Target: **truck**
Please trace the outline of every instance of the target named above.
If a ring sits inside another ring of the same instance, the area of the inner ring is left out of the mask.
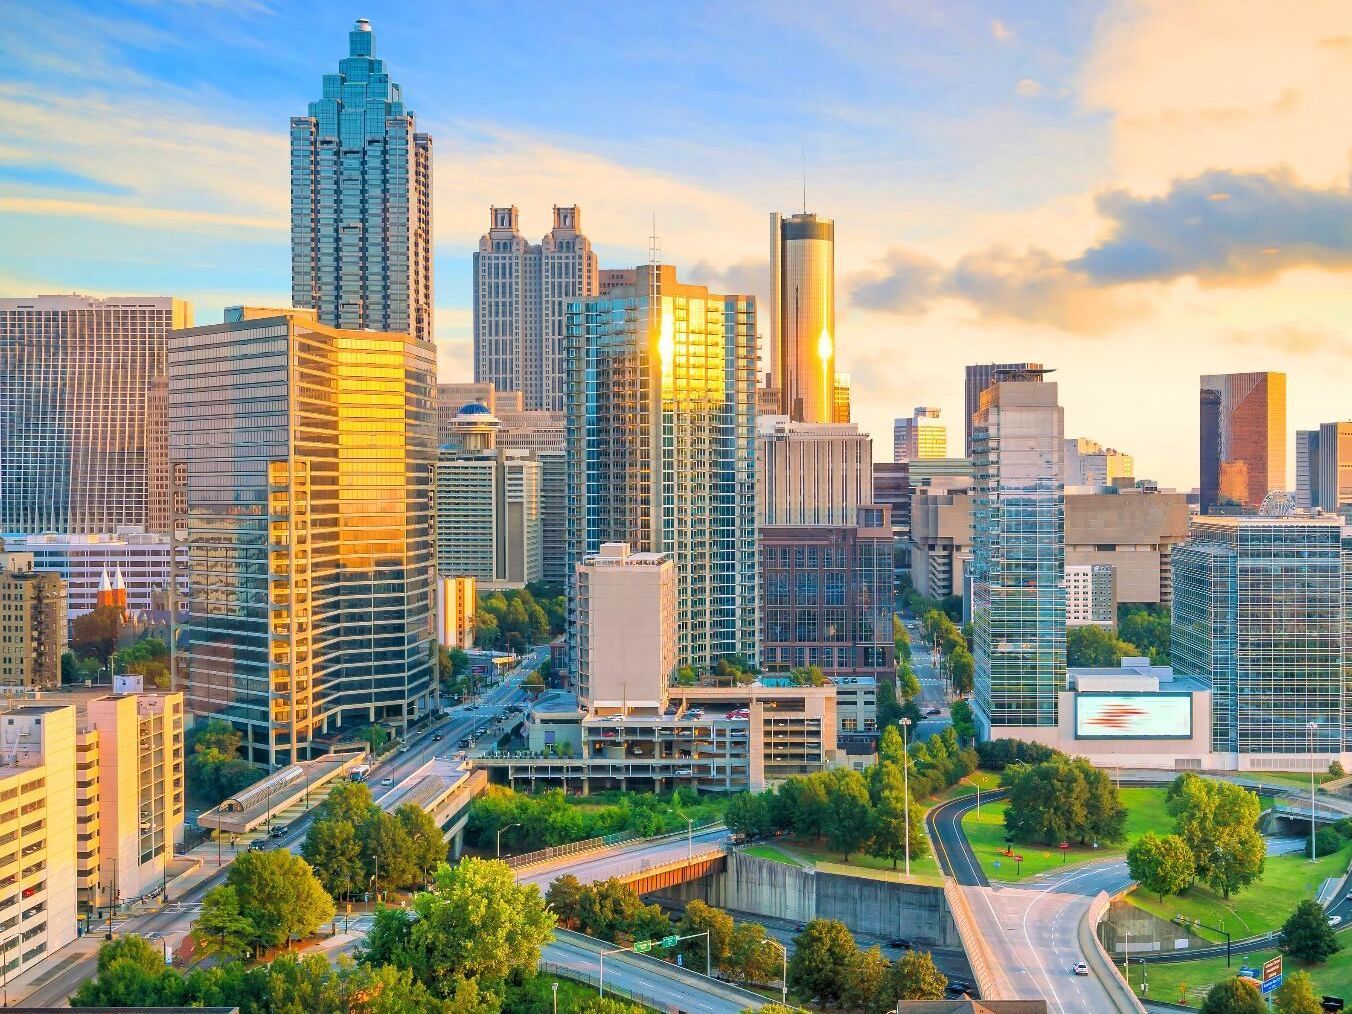
[[[370,771],[370,765],[360,765],[350,770],[348,777],[350,781],[359,783],[365,781]]]

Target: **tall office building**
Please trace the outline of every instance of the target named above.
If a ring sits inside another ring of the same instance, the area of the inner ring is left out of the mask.
[[[1108,629],[1114,629],[1117,623],[1116,572],[1111,564],[1089,564],[1077,565],[1067,564],[1065,571],[1066,597],[1066,619],[1068,627],[1093,625]]]
[[[0,543],[0,686],[53,689],[61,685],[61,657],[67,646],[66,586],[58,574],[34,569],[33,554],[6,552]]]
[[[125,525],[168,531],[167,462],[161,437],[167,424],[167,409],[162,396],[167,338],[172,329],[192,325],[191,308],[186,302],[168,297],[93,298],[74,294],[0,299],[0,533],[110,533]]]
[[[835,365],[836,347],[834,309],[834,221],[806,212],[785,217],[776,212],[771,215],[770,386],[780,391],[780,412],[797,422],[828,423],[836,420],[837,388]]]
[[[972,580],[976,704],[980,717],[990,727],[1057,726],[1058,693],[1066,687],[1066,608],[1064,574],[1063,416],[1056,384],[1039,382],[1041,373],[1001,373],[982,394],[972,430],[975,469]]]
[[[435,502],[437,575],[444,577],[472,576],[484,590],[519,588],[543,578],[541,510],[541,465],[530,452],[499,448],[466,452],[442,449],[437,463]]]
[[[849,423],[851,419],[851,382],[850,375],[846,373],[836,373],[833,391],[833,401],[831,421],[835,423]]]
[[[608,542],[627,542],[635,552],[670,553],[676,562],[678,587],[678,662],[705,667],[728,655],[756,656],[755,459],[756,308],[753,297],[710,293],[705,287],[681,284],[670,265],[646,265],[636,268],[634,286],[614,289],[608,298],[570,304],[568,326],[568,510],[570,567]],[[570,609],[570,658],[576,661],[576,589]]]
[[[858,505],[873,503],[873,470],[871,437],[853,424],[791,422],[782,415],[759,418],[756,449],[757,525],[852,525]]]
[[[1065,486],[1102,487],[1115,485],[1120,480],[1130,479],[1134,476],[1135,468],[1132,456],[1111,448],[1105,448],[1095,441],[1084,438],[1067,438],[1065,442]]]
[[[1347,554],[1339,517],[1230,516],[1194,518],[1189,541],[1174,549],[1171,654],[1174,671],[1210,681],[1213,711],[1212,749],[1222,754],[1282,755],[1268,765],[1251,757],[1239,766],[1290,769],[1293,754],[1309,754],[1309,722],[1317,723],[1312,743],[1317,755],[1342,752],[1347,724],[1345,693],[1346,635],[1344,593]]]
[[[423,341],[434,339],[431,136],[416,131],[414,114],[405,107],[400,86],[393,82],[384,61],[376,58],[374,35],[367,19],[359,19],[349,34],[349,56],[339,61],[338,73],[323,75],[323,98],[309,104],[308,114],[290,120],[292,289],[293,306],[316,309],[318,322],[331,327],[403,333]]]
[[[1032,381],[1040,380],[1044,369],[1041,363],[1026,362],[1024,363],[991,363],[965,366],[964,407],[964,454],[968,459],[973,457],[972,435],[973,431],[973,420],[980,407],[981,393],[992,384],[997,374],[1017,371],[1025,375]]]
[[[517,207],[491,207],[490,229],[481,239],[474,260],[473,348],[475,381],[492,383],[498,392],[521,391],[525,410],[564,410],[565,336],[566,309],[569,303],[597,296],[598,266],[590,241],[580,230],[580,207],[554,206],[552,229],[537,246],[527,242],[520,232]]]
[[[940,421],[940,409],[922,406],[915,408],[912,417],[894,419],[893,463],[903,463],[918,459],[941,459],[947,457],[947,434],[946,425]]]
[[[568,498],[567,494],[568,472],[567,455],[565,449],[539,450],[534,452],[541,467],[540,496],[542,580],[559,587],[566,587],[568,580]]]
[[[435,346],[408,335],[336,329],[317,322],[312,311],[244,308],[228,311],[226,323],[176,332],[169,356],[173,498],[187,549],[188,597],[175,674],[193,716],[224,718],[245,734],[246,757],[259,763],[286,763],[321,752],[339,728],[385,721],[404,723],[426,708],[432,677],[432,486],[435,461]]]
[[[678,594],[675,563],[669,553],[633,553],[626,544],[604,543],[597,552],[585,556],[577,566],[578,633],[577,682],[579,696],[592,708],[657,710],[665,706],[667,691],[677,671]]]
[[[1286,489],[1286,375],[1278,372],[1245,373],[1201,376],[1200,509],[1204,515],[1222,505],[1257,507],[1269,491]]]
[[[1297,462],[1296,506],[1331,512],[1343,512],[1352,505],[1352,422],[1322,423],[1317,431],[1296,431]]]

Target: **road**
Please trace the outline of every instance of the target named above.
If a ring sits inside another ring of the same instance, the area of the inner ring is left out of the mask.
[[[1074,976],[1072,966],[1087,959],[1078,936],[1081,920],[1100,891],[1114,893],[1131,882],[1123,861],[1113,860],[1068,868],[1066,872],[1044,877],[1031,884],[991,886],[960,828],[962,815],[976,805],[974,799],[959,799],[932,809],[926,819],[942,865],[961,887],[996,964],[1005,976],[1014,995],[1002,999],[1045,999],[1054,1014],[1098,1014],[1116,1009],[1114,997],[1095,976]]]
[[[519,882],[536,884],[543,891],[561,874],[570,873],[584,883],[590,883],[683,859],[689,853],[695,854],[725,845],[732,832],[721,826],[696,832],[692,835],[681,834],[656,842],[629,848],[621,846],[602,852],[562,858],[521,869],[517,877]]]
[[[921,694],[917,702],[922,714],[934,708],[940,709],[940,715],[922,718],[913,733],[914,739],[923,740],[942,731],[951,721],[948,696],[948,682],[937,666],[920,623],[908,613],[898,613],[902,620],[910,637],[912,649],[911,664],[921,686]]]

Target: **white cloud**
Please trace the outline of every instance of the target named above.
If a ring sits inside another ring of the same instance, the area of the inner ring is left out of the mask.
[[[1042,95],[1046,90],[1041,83],[1033,79],[1027,78],[1023,78],[1018,81],[1016,87],[1016,93],[1021,97],[1034,97]]]
[[[993,19],[990,23],[990,28],[993,38],[1000,42],[1012,42],[1015,37],[1015,32],[1003,21],[999,19]]]

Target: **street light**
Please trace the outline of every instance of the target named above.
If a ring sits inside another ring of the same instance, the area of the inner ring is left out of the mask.
[[[496,831],[496,858],[501,859],[501,837],[503,832],[513,827],[522,826],[520,822],[516,822],[504,826]]]
[[[909,821],[910,807],[910,801],[908,779],[909,762],[908,739],[908,731],[912,721],[907,717],[903,717],[898,721],[902,729],[903,741],[904,816],[905,848],[905,871],[908,878],[911,874],[910,847],[910,825]]]
[[[558,1014],[557,996],[559,984],[558,981],[553,981],[551,985],[553,1008],[553,1014]]]
[[[1312,721],[1307,724],[1307,744],[1310,755],[1310,809],[1311,827],[1310,831],[1311,841],[1311,862],[1317,861],[1315,806],[1315,767],[1314,736],[1317,729],[1317,723]]]
[[[972,776],[965,776],[959,781],[974,786],[976,793],[976,817],[980,820],[980,793],[981,791],[979,782],[972,780]]]
[[[781,942],[772,938],[767,937],[762,940],[762,944],[772,944],[780,948],[782,955],[782,973],[781,996],[782,1005],[787,1007],[787,946]]]
[[[688,866],[692,862],[693,850],[693,818],[687,818],[688,832],[688,845],[687,862]]]

